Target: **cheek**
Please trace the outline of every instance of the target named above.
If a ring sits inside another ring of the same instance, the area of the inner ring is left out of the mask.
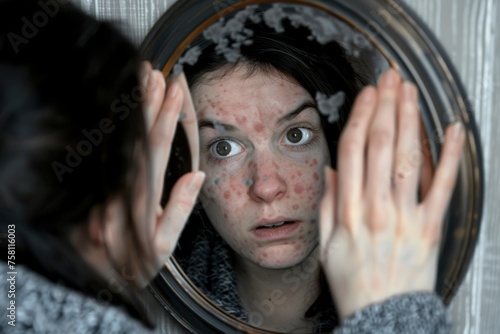
[[[323,180],[321,168],[318,167],[322,165],[317,160],[308,164],[306,168],[296,168],[286,176],[289,180],[289,198],[295,200],[291,207],[293,211],[300,210],[317,210],[323,191]]]

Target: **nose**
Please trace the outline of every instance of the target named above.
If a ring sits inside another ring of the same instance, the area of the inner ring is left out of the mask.
[[[250,196],[254,201],[262,203],[270,203],[281,198],[285,195],[287,188],[286,182],[284,180],[279,174],[278,165],[270,161],[266,162],[262,161],[255,161],[250,163],[251,167],[250,168],[251,181],[252,183],[249,188],[249,192]]]

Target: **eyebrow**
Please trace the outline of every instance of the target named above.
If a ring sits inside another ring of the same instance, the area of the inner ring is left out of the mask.
[[[317,105],[313,101],[309,100],[299,105],[299,106],[287,114],[279,118],[275,123],[276,126],[278,126],[285,122],[290,121],[298,116],[303,111],[311,108],[317,110]],[[200,131],[203,128],[210,128],[215,129],[221,127],[227,132],[237,132],[238,128],[232,125],[223,123],[216,121],[205,119],[200,119],[198,122],[198,127]]]
[[[310,100],[304,102],[296,108],[287,114],[279,118],[276,122],[276,126],[278,126],[285,122],[291,121],[292,120],[305,110],[312,108],[313,109],[317,110],[317,104]]]
[[[221,123],[218,121],[208,120],[206,119],[202,119],[198,121],[198,127],[200,131],[203,128],[209,128],[216,129],[216,127],[221,127],[227,132],[234,132],[238,131],[237,127],[234,126],[229,124]]]

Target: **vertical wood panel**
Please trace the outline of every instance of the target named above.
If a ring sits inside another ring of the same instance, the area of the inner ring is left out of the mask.
[[[450,307],[455,326],[454,333],[473,334],[498,333],[500,326],[500,223],[497,222],[500,216],[500,137],[500,109],[500,38],[494,34],[499,31],[500,5],[498,0],[405,0],[405,2],[419,14],[443,44],[459,73],[470,96],[480,130],[484,153],[486,180],[485,205],[479,243],[471,266],[465,280]],[[138,45],[156,20],[175,0],[73,0],[87,12],[101,19],[118,20],[124,23],[122,27],[125,33]],[[180,333],[173,324],[169,315],[165,314],[161,329],[163,333]]]
[[[455,326],[454,332],[467,334],[498,333],[500,325],[500,290],[499,286],[500,270],[500,224],[498,224],[500,195],[500,178],[498,173],[500,165],[500,134],[498,130],[500,123],[499,106],[500,100],[500,68],[499,64],[500,44],[499,36],[494,36],[499,27],[498,23],[500,6],[497,0],[482,0],[476,1],[462,0],[458,1],[430,0],[407,0],[406,2],[419,14],[435,33],[446,49],[455,65],[470,96],[480,131],[484,154],[486,181],[485,204],[481,232],[472,265],[456,297],[450,306]]]

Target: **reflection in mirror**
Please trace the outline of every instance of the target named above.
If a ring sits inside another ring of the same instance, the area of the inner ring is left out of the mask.
[[[187,77],[198,118],[200,134],[200,168],[208,175],[197,206],[186,228],[176,253],[176,259],[194,284],[225,311],[254,326],[273,331],[306,333],[331,331],[338,323],[335,308],[318,262],[318,209],[323,190],[323,166],[336,164],[337,144],[355,97],[363,86],[371,84],[388,65],[387,61],[365,37],[340,20],[307,6],[274,4],[263,6],[249,6],[220,20],[208,28],[189,47],[174,67],[174,74],[183,70]]]

